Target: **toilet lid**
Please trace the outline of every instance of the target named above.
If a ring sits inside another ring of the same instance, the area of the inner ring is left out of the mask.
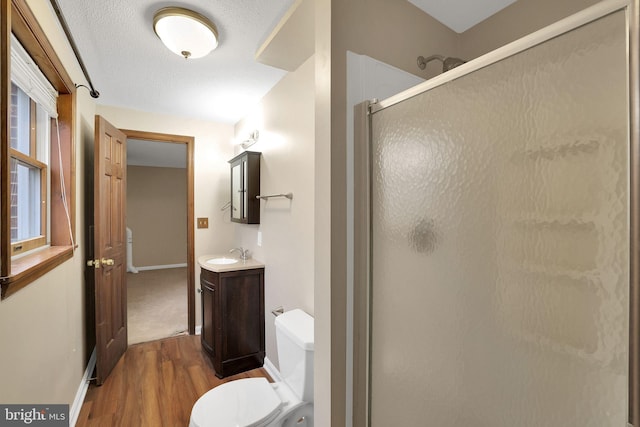
[[[210,426],[221,427],[256,427],[269,420],[284,404],[269,383],[265,378],[249,378],[229,382],[221,385],[209,391],[199,398],[192,409],[190,426],[203,427]]]

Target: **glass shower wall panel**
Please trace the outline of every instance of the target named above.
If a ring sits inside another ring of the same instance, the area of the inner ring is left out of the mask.
[[[382,110],[372,115],[372,142],[371,425],[511,427],[625,426],[627,416],[629,268],[628,189],[629,161],[627,83],[626,18],[624,12],[617,12],[484,68]]]

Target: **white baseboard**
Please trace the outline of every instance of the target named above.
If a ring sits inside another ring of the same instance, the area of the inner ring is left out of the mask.
[[[90,379],[96,364],[96,351],[95,347],[94,347],[86,368],[82,379],[77,391],[74,401],[70,409],[69,420],[69,426],[75,426],[90,383]]]
[[[154,266],[146,266],[137,267],[135,268],[139,271],[158,270],[164,269],[177,268],[187,267],[187,263],[182,263],[180,264],[156,265]]]
[[[269,359],[268,357],[265,357],[263,367],[275,382],[280,382],[284,381],[279,371],[273,364]]]

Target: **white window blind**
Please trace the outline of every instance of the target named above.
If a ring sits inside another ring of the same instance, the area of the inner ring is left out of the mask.
[[[57,118],[57,108],[56,106],[58,93],[37,66],[16,38],[12,33],[11,38],[11,80],[18,86],[31,98],[38,104],[41,105],[52,118]]]

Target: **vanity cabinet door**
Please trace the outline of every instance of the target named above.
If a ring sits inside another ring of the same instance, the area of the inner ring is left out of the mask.
[[[229,161],[231,168],[231,220],[235,222],[249,224],[260,224],[260,200],[256,198],[260,193],[260,161],[261,153],[257,152],[245,151]]]
[[[222,362],[221,370],[224,376],[262,366],[265,354],[264,321],[264,269],[252,269],[224,273],[220,273],[220,288],[219,301],[221,329],[223,331],[220,342],[221,346],[220,350]]]
[[[212,355],[214,354],[215,341],[215,331],[216,327],[214,319],[215,295],[215,290],[216,274],[203,269],[201,273],[201,299],[202,315],[201,338],[202,348],[208,353]]]
[[[201,268],[202,325],[201,340],[203,349],[211,358],[216,376],[221,378],[263,366],[265,353],[264,306],[264,268],[251,269],[216,273]]]

